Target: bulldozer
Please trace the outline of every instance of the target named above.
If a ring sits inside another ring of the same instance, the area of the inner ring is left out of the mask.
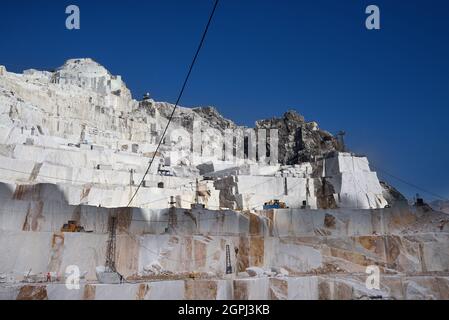
[[[270,200],[270,201],[265,203],[263,207],[264,210],[275,209],[286,209],[288,208],[286,204],[287,203],[282,202],[279,200]]]
[[[61,227],[61,232],[85,232],[85,231],[84,227],[80,226],[77,221],[68,221],[68,223],[63,225],[62,229]]]

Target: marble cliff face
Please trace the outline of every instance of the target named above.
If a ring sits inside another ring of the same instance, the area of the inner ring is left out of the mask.
[[[449,298],[448,214],[432,210],[430,206],[410,207],[398,191],[378,179],[367,158],[347,151],[341,138],[319,128],[317,122],[308,122],[295,111],[287,111],[282,117],[258,121],[254,128],[244,128],[225,118],[213,107],[179,108],[160,149],[156,149],[173,108],[172,104],[153,100],[148,94],[141,100],[135,100],[120,76],[115,76],[92,59],[72,59],[53,72],[28,70],[18,75],[0,67],[0,241],[0,299],[51,299],[55,297],[71,299],[200,299],[357,299],[376,297],[399,299]],[[134,284],[101,286],[96,283],[95,267],[104,265],[111,217],[117,217],[117,269]],[[77,265],[85,273],[81,291],[66,291],[62,280],[68,265]],[[377,265],[382,271],[381,288],[374,290],[366,289],[364,272],[369,265]],[[155,161],[131,205],[127,207],[153,157]],[[232,275],[225,275],[227,245],[231,248]],[[77,232],[61,231],[70,220],[80,227]],[[49,273],[59,280],[48,283],[41,277]],[[220,136],[233,135],[229,145]],[[231,151],[229,159],[224,151],[228,146]]]

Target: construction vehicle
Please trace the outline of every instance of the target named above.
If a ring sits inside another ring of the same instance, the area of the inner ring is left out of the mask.
[[[270,201],[265,203],[263,207],[264,210],[277,209],[284,209],[288,208],[286,204],[287,203],[282,202],[279,200],[272,200]]]
[[[159,164],[158,169],[158,174],[161,176],[173,176],[173,175],[172,171],[171,171],[169,166],[164,166],[166,165]]]
[[[78,232],[85,232],[85,231],[84,227],[80,226],[77,221],[68,221],[68,223],[63,225],[62,229],[61,227],[61,232],[73,232],[71,233]]]

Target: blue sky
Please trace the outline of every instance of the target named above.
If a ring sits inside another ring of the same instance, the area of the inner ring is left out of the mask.
[[[448,141],[449,97],[449,2],[445,0],[370,0],[316,0],[312,1],[222,0],[181,104],[185,106],[214,105],[227,117],[250,127],[258,119],[281,115],[288,109],[295,109],[308,119],[317,121],[321,128],[334,132],[344,129],[347,133],[346,141],[351,150],[368,156],[373,164],[419,186],[449,198],[449,145]],[[62,1],[3,0],[0,9],[0,61],[9,71],[20,72],[26,68],[51,69],[60,66],[68,58],[91,57],[107,67],[112,73],[121,74],[136,98],[149,91],[156,100],[174,102],[178,93],[212,6],[212,0],[175,1],[171,0],[86,1],[82,0]],[[65,7],[76,3],[81,9],[81,31],[65,30]],[[370,4],[378,5],[381,11],[381,31],[368,31],[365,27],[365,8]],[[408,196],[413,196],[417,190],[379,172],[382,177]],[[430,200],[432,197],[420,192]]]

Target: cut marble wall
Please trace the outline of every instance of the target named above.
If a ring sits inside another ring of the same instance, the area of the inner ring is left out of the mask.
[[[152,101],[145,103],[134,100],[122,80],[90,59],[72,59],[54,73],[32,70],[19,74],[10,73],[0,66],[0,244],[0,274],[20,280],[29,272],[36,274],[53,272],[61,276],[69,265],[78,265],[88,280],[79,291],[69,291],[61,284],[0,283],[0,299],[361,299],[376,296],[397,299],[448,299],[449,246],[449,220],[445,214],[407,206],[382,209],[387,205],[376,173],[370,170],[368,160],[348,153],[330,153],[314,162],[287,166],[258,164],[248,160],[224,161],[220,155],[205,155],[189,160],[190,150],[179,145],[170,136],[155,155],[157,142],[174,105]],[[111,215],[118,217],[116,267],[128,282],[118,286],[96,284],[95,267],[104,264]],[[179,107],[176,114],[180,122],[187,122],[201,114],[202,128],[239,128],[229,120],[214,120],[214,112]],[[287,271],[289,276],[251,278],[225,274],[227,244],[233,272],[242,274],[249,267]],[[382,289],[375,292],[367,291],[364,284],[366,266],[374,264],[382,268]],[[154,155],[156,161],[130,208],[126,208]],[[87,232],[61,233],[61,227],[70,220],[78,222]],[[292,209],[260,210],[266,202],[276,199],[284,202]],[[148,266],[158,263],[163,269],[165,282],[148,275]],[[158,175],[158,163],[164,163],[176,176]],[[336,209],[323,209],[323,199],[334,202]],[[191,209],[196,200],[197,181],[201,206]],[[209,180],[198,173],[201,168],[208,171]],[[175,208],[169,208],[172,196]]]
[[[398,300],[449,300],[449,277],[417,276],[381,276],[381,290],[365,288],[366,275],[325,275],[319,276],[256,278],[229,280],[179,280],[130,283],[122,285],[81,284],[79,290],[69,290],[62,284],[28,284],[0,285],[0,297],[5,300],[40,300],[44,299],[53,300],[109,300],[113,299],[124,300],[186,300],[195,299],[230,300],[234,299],[241,300],[253,299],[264,300],[359,300],[377,299]]]

